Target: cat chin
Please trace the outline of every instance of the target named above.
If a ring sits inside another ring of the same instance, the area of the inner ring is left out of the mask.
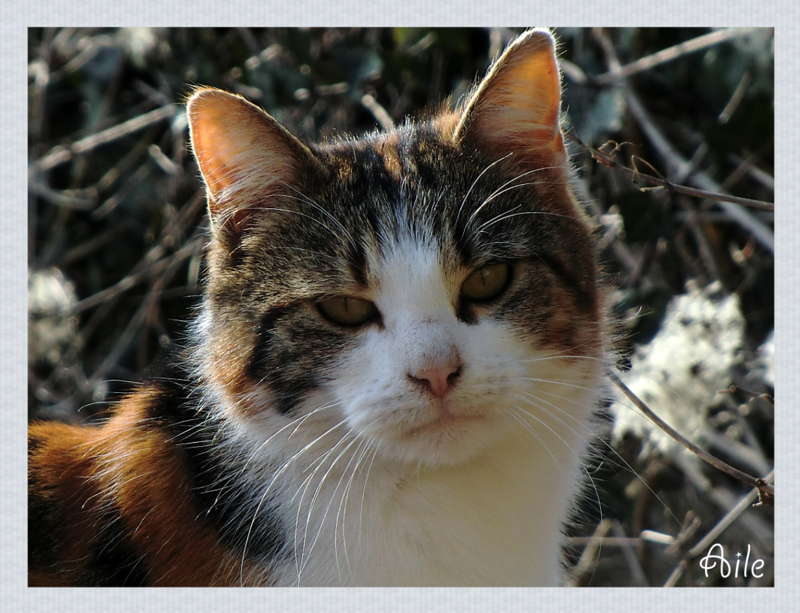
[[[424,425],[407,428],[400,428],[378,436],[370,435],[378,444],[378,454],[388,461],[417,466],[422,465],[430,468],[462,465],[472,460],[513,432],[513,425],[509,421],[485,416],[471,416],[445,420],[435,420]]]

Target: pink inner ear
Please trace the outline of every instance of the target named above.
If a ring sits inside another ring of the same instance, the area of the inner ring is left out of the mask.
[[[271,184],[289,182],[294,174],[294,155],[286,141],[290,136],[283,130],[263,111],[241,98],[218,90],[201,90],[190,99],[187,106],[192,146],[209,193],[212,214],[216,213],[215,206],[223,208],[236,207],[236,202],[227,202],[234,198],[241,204],[245,204],[249,192],[268,190]]]
[[[552,53],[548,51],[535,53],[518,59],[514,58],[506,70],[501,72],[494,96],[490,95],[486,111],[487,128],[493,130],[498,140],[509,137],[527,141],[532,146],[541,146],[550,142],[558,131],[558,118],[560,107],[560,88],[558,71]]]
[[[192,145],[197,160],[209,191],[214,197],[220,191],[230,186],[236,179],[235,172],[230,166],[233,161],[242,157],[242,146],[237,147],[231,133],[236,130],[239,102],[231,96],[211,91],[203,91],[192,97],[188,105],[188,112]]]
[[[472,138],[483,147],[499,155],[512,151],[534,155],[538,160],[543,156],[556,156],[559,162],[566,161],[559,125],[560,99],[560,77],[554,53],[552,39],[547,33],[535,31],[507,50],[495,65],[467,107],[459,132],[463,129],[466,133],[457,135]]]

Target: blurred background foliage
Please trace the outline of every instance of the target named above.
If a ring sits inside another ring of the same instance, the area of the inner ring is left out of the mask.
[[[183,101],[197,84],[238,92],[263,107],[300,138],[322,139],[380,129],[457,104],[519,29],[392,28],[273,29],[39,28],[29,30],[29,416],[81,422],[103,412],[183,336],[200,298],[206,221],[200,176],[189,151]],[[565,125],[573,139],[577,192],[598,225],[598,238],[619,333],[618,345],[623,367],[635,346],[646,343],[659,331],[667,304],[690,283],[702,287],[714,282],[738,297],[745,326],[741,364],[733,381],[746,381],[754,393],[773,393],[769,379],[752,377],[747,366],[774,328],[773,211],[719,203],[651,185],[597,160],[590,148],[611,152],[616,163],[679,184],[769,203],[774,199],[773,31],[644,28],[603,30],[556,28],[563,74]],[[625,439],[616,446],[623,465],[606,448],[592,469],[601,502],[587,503],[583,520],[572,532],[580,585],[663,585],[686,557],[686,542],[667,547],[638,538],[643,529],[697,541],[689,511],[709,530],[727,512],[719,497],[703,496],[687,467],[648,449],[642,441]],[[733,420],[745,429],[729,436],[748,439],[769,463],[772,459],[773,414],[765,402],[753,408],[753,395],[738,389],[727,404],[710,412],[718,432]],[[772,555],[771,511],[763,507],[753,525],[728,529],[731,546],[751,541],[758,531],[761,557]],[[770,584],[771,580],[708,579],[695,564],[677,574],[677,585]],[[703,468],[705,487],[728,492],[728,511],[747,487]],[[631,541],[589,552],[600,529]],[[646,480],[650,489],[632,495],[631,484]]]

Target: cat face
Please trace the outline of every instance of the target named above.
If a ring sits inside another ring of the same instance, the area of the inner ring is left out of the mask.
[[[269,432],[282,420],[299,420],[373,441],[384,457],[433,465],[459,463],[520,428],[549,429],[530,413],[553,406],[575,407],[575,415],[559,415],[557,419],[584,419],[601,351],[599,300],[589,227],[568,186],[568,170],[558,125],[558,79],[549,35],[535,31],[510,47],[460,112],[386,133],[320,145],[303,146],[266,114],[238,98],[215,90],[201,90],[188,103],[193,145],[207,186],[214,238],[204,321],[207,373],[237,419],[259,423]]]
[[[423,461],[427,464],[456,463],[470,457],[519,425],[515,419],[515,405],[527,405],[525,396],[532,387],[530,378],[547,372],[536,358],[546,356],[532,331],[532,316],[523,303],[538,272],[525,261],[494,263],[474,268],[443,265],[443,254],[439,246],[401,237],[380,262],[374,302],[381,314],[383,326],[371,326],[363,336],[363,340],[346,353],[331,386],[351,429],[380,442],[380,452],[402,460]],[[494,287],[492,299],[472,303],[464,296],[474,279],[497,267],[504,268],[508,279]]]

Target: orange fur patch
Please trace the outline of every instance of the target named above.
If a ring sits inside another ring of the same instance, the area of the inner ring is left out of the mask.
[[[83,428],[54,423],[32,424],[29,436],[40,443],[31,450],[29,469],[32,483],[38,484],[38,493],[57,506],[64,520],[57,535],[61,546],[58,557],[71,562],[51,570],[34,569],[29,575],[29,586],[70,585],[77,581],[91,557],[94,537],[103,524],[103,512],[109,509],[117,510],[123,524],[114,527],[122,530],[134,554],[143,557],[141,564],[153,586],[212,586],[239,585],[240,557],[231,552],[218,540],[215,530],[205,524],[192,507],[189,479],[183,467],[180,451],[162,430],[145,428],[148,403],[154,400],[152,391],[143,390],[125,400],[107,423],[97,428]],[[255,569],[245,564],[244,576],[256,576]]]

